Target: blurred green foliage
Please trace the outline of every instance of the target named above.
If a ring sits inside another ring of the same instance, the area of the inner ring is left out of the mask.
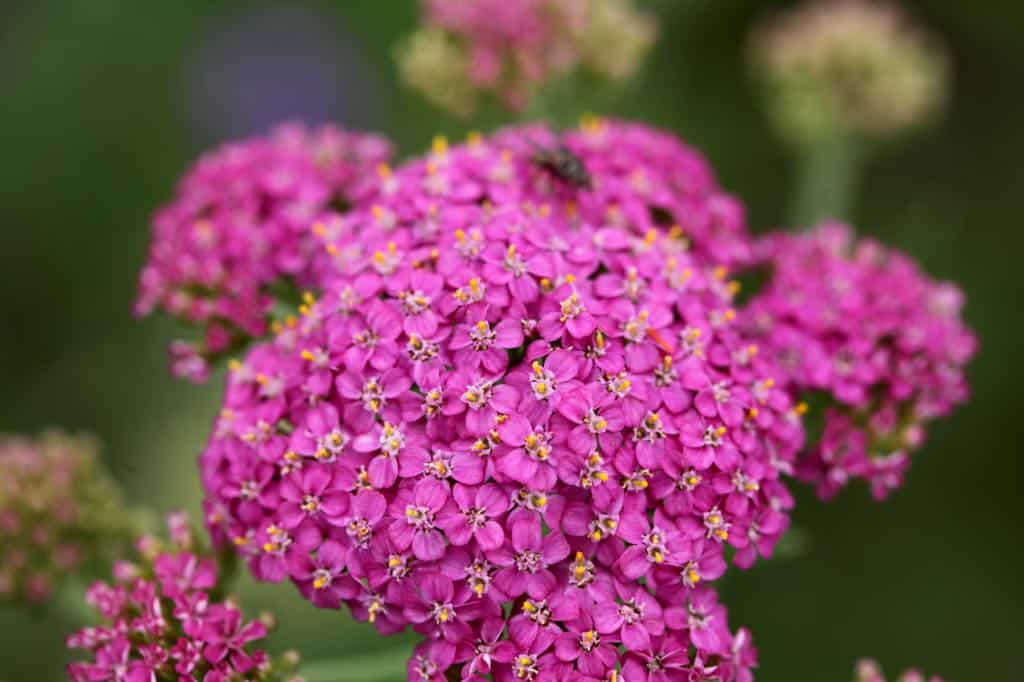
[[[1017,389],[1024,385],[1017,339],[1024,325],[1013,311],[1022,289],[1012,275],[1024,253],[1020,218],[1024,96],[1023,4],[927,1],[911,8],[950,43],[957,80],[951,110],[941,126],[879,151],[869,164],[854,213],[859,229],[915,254],[932,274],[960,282],[969,295],[968,317],[982,338],[982,350],[971,371],[975,400],[951,419],[936,425],[904,488],[885,504],[872,503],[863,489],[851,490],[826,507],[802,490],[795,519],[804,532],[804,557],[764,563],[749,573],[734,573],[723,588],[733,624],[750,626],[762,654],[760,680],[846,680],[855,658],[870,653],[891,669],[917,663],[962,682],[1024,680],[1021,565],[1024,467],[1019,453],[1024,427]],[[272,11],[267,4],[197,0],[130,2],[124,0],[6,0],[0,8],[0,363],[0,430],[34,432],[53,424],[97,433],[130,499],[163,508],[199,506],[195,460],[219,401],[220,381],[199,389],[167,378],[164,344],[176,330],[167,322],[130,318],[136,273],[145,255],[150,211],[169,196],[180,172],[216,136],[194,124],[197,94],[190,84],[203,69],[196,48],[249,15]],[[763,117],[744,65],[744,38],[752,23],[771,4],[749,1],[676,0],[655,5],[664,18],[659,46],[643,75],[615,100],[578,97],[579,105],[673,129],[709,155],[724,185],[747,201],[751,227],[760,231],[782,223],[798,169]],[[361,86],[336,91],[343,124],[385,131],[409,154],[425,148],[435,131],[459,137],[466,129],[399,88],[390,60],[392,44],[416,22],[413,0],[372,3],[336,0],[284,3],[307,13],[358,61],[323,66],[331,74],[358,67]],[[366,654],[395,646],[342,614],[311,610],[286,586],[255,586],[245,579],[239,588],[257,609],[271,607],[279,614],[278,648],[298,647],[310,659]],[[0,682],[61,680],[63,634],[73,625],[55,614],[0,612]],[[267,88],[289,101],[289,80],[267,73]],[[271,57],[281,45],[262,45]]]

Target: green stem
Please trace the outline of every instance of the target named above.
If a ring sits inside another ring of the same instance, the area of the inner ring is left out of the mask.
[[[798,184],[790,216],[791,225],[800,229],[807,229],[826,217],[850,221],[864,159],[863,147],[861,141],[848,136],[835,135],[823,138],[806,148],[803,153]]]
[[[343,659],[315,661],[303,663],[300,669],[300,675],[305,682],[337,682],[341,681],[362,682],[388,682],[404,680],[406,676],[405,665],[410,653],[409,647],[401,647],[356,657]]]

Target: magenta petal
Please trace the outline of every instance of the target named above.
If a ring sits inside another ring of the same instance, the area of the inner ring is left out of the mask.
[[[378,455],[372,459],[368,467],[368,473],[371,484],[376,488],[382,489],[387,488],[393,485],[398,475],[398,465],[394,458],[382,455]]]
[[[580,656],[579,635],[573,632],[568,632],[560,634],[555,642],[555,653],[559,660],[568,662],[576,660]]]
[[[497,523],[493,521],[488,521],[485,525],[477,530],[475,536],[478,544],[482,550],[487,551],[495,549],[503,544],[505,535],[503,528]]]
[[[634,545],[626,550],[620,557],[617,563],[617,566],[624,576],[632,580],[635,580],[646,574],[650,566],[645,550],[642,547]]]
[[[520,347],[524,340],[521,324],[515,320],[504,320],[497,325],[495,341],[500,348],[510,349]]]
[[[445,547],[445,542],[441,533],[436,531],[431,531],[423,533],[416,533],[413,537],[412,544],[413,552],[417,558],[426,561],[431,561],[439,559],[444,555]]]
[[[539,549],[541,544],[541,529],[539,521],[535,517],[531,517],[518,520],[512,524],[512,542],[514,549],[518,552],[527,549]]]
[[[621,631],[622,644],[627,650],[636,651],[646,650],[650,645],[650,637],[646,627],[639,623],[634,624],[623,624]]]
[[[541,553],[546,564],[551,565],[561,561],[567,557],[571,550],[567,541],[562,533],[555,531],[544,538],[542,542],[543,548]]]

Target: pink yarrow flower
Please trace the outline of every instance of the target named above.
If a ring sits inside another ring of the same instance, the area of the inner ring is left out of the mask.
[[[204,328],[200,342],[177,342],[170,347],[174,375],[200,382],[208,377],[208,361],[230,351],[240,341],[266,334],[271,297],[267,290],[272,284],[288,282],[301,287],[316,283],[310,260],[313,226],[326,216],[343,210],[362,193],[368,171],[391,158],[391,144],[379,136],[353,133],[329,125],[311,131],[297,124],[281,125],[268,136],[229,143],[201,157],[179,184],[176,197],[156,212],[148,260],[139,277],[139,293],[135,308],[140,316],[159,310]]]
[[[156,679],[209,680],[249,679],[261,682],[285,682],[298,661],[294,653],[276,660],[251,645],[267,635],[265,620],[246,620],[236,604],[212,600],[211,592],[220,588],[215,559],[196,552],[196,543],[181,520],[174,515],[170,516],[170,544],[152,538],[139,539],[140,563],[122,563],[116,572],[114,584],[95,583],[87,595],[87,601],[98,610],[103,624],[71,634],[66,641],[70,648],[87,650],[90,661],[70,663],[67,669],[69,678],[75,682],[149,682]]]
[[[968,390],[964,369],[976,350],[977,341],[960,316],[965,297],[954,285],[929,279],[908,256],[869,240],[856,241],[847,226],[826,222],[807,234],[769,236],[761,245],[763,259],[774,270],[770,285],[750,302],[751,331],[761,336],[768,351],[780,357],[784,377],[796,390],[823,392],[833,405],[825,414],[824,435],[815,450],[800,462],[800,475],[817,484],[820,496],[831,497],[852,478],[866,479],[875,498],[881,498],[900,485],[910,462],[910,453],[922,445],[926,423],[949,413],[967,398]]]
[[[736,298],[728,270],[750,263],[753,252],[739,205],[720,191],[706,162],[671,136],[638,125],[589,120],[580,129],[559,136],[540,125],[510,129],[454,147],[439,139],[429,154],[398,167],[369,188],[344,219],[315,235],[313,271],[321,278],[297,321],[251,351],[228,376],[225,403],[201,460],[212,535],[238,550],[257,578],[290,579],[317,605],[342,606],[388,635],[410,625],[432,639],[410,661],[411,679],[441,680],[448,673],[502,680],[590,679],[748,679],[755,661],[748,634],[733,633],[711,583],[725,572],[731,546],[743,567],[771,553],[794,505],[783,478],[792,475],[805,438],[793,380],[776,347]],[[591,181],[583,186],[536,160],[537,148],[563,146],[579,161]]]

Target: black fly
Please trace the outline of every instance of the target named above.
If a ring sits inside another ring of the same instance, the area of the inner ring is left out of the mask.
[[[536,151],[531,157],[531,161],[540,167],[545,169],[564,181],[577,188],[586,189],[592,189],[592,182],[591,177],[584,166],[582,160],[563,144],[559,144],[556,148],[546,148],[533,142]]]

